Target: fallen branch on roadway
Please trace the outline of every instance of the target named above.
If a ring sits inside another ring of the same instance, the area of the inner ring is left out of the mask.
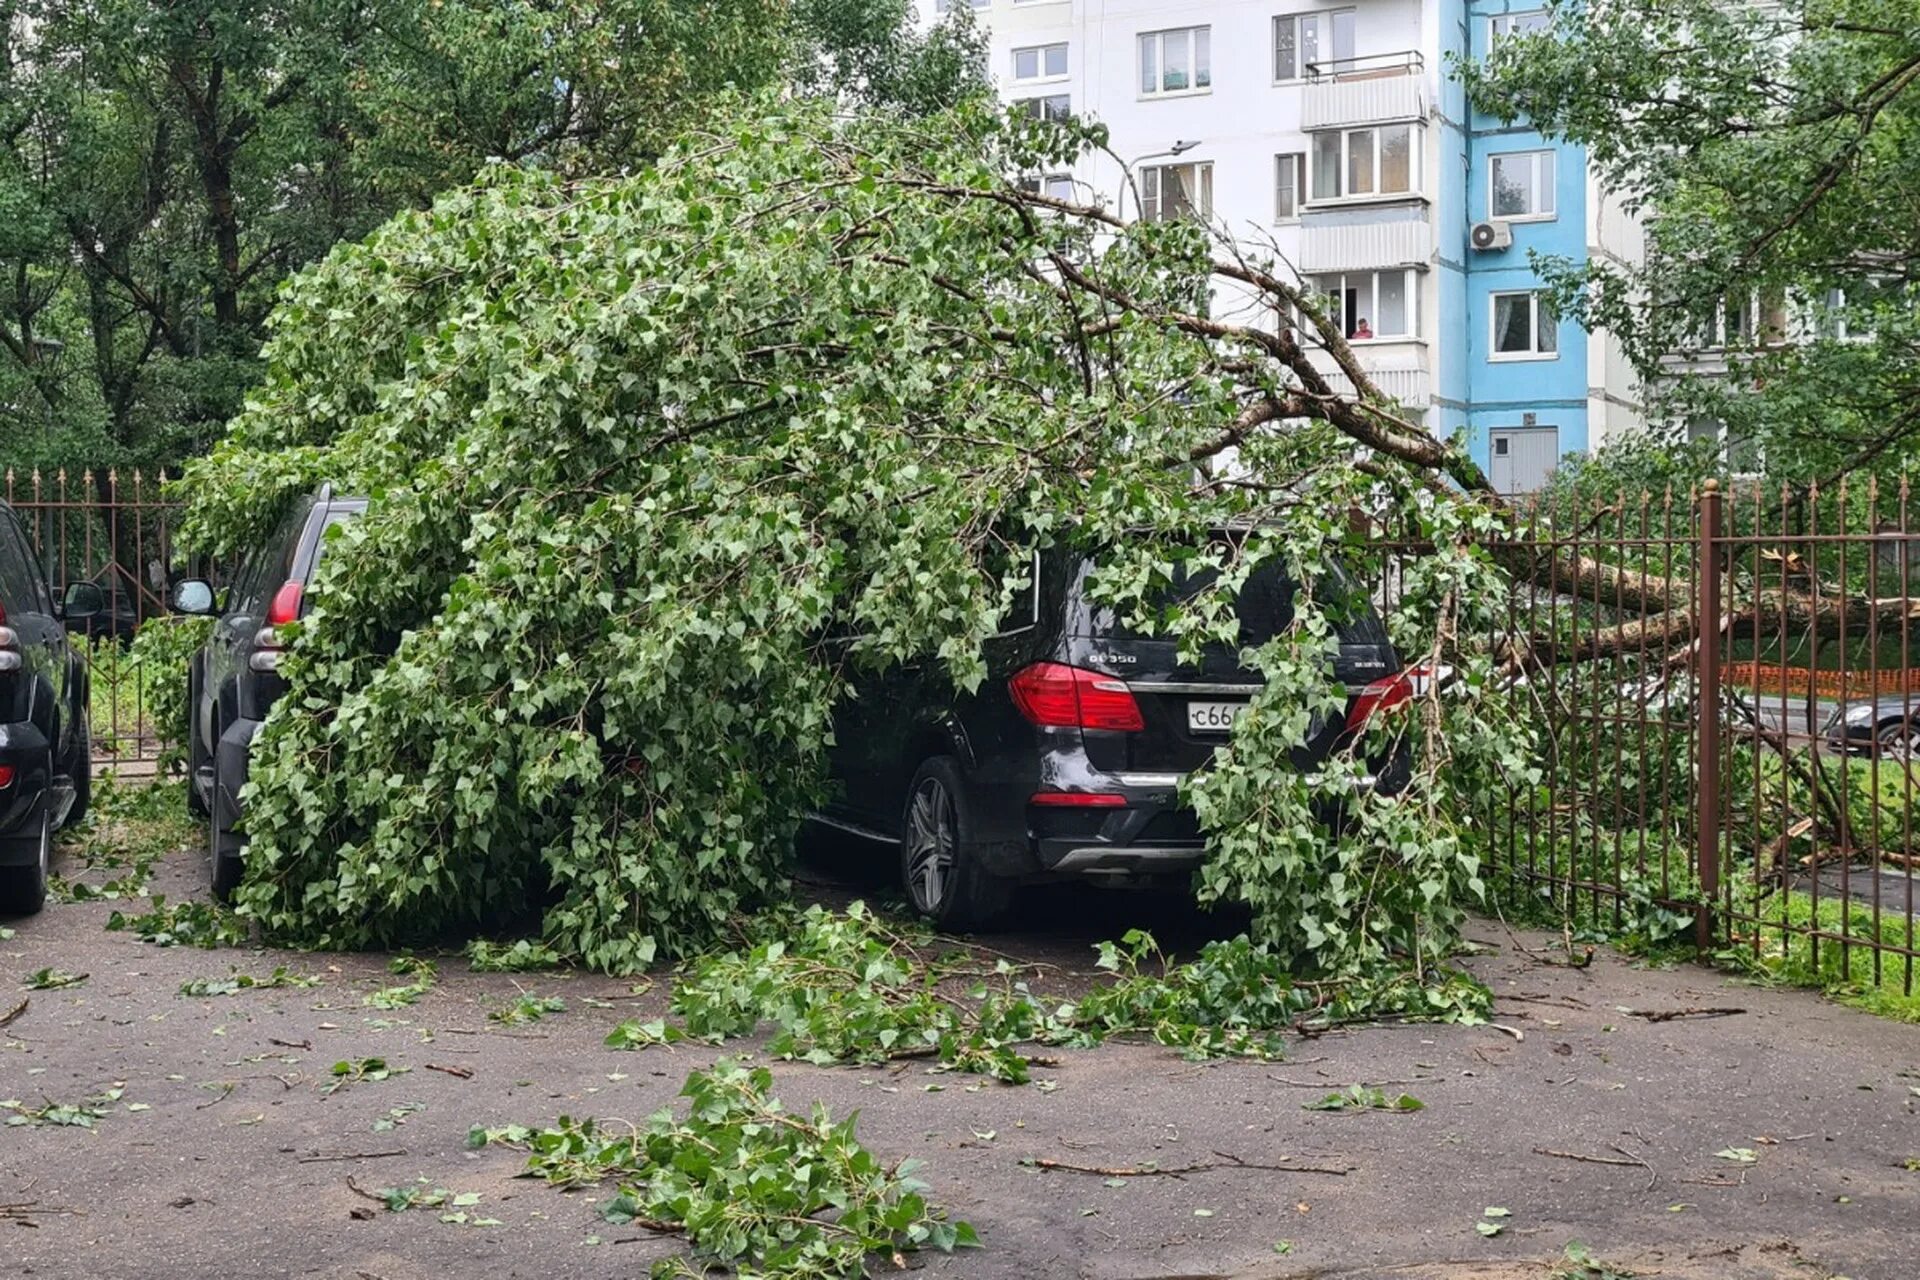
[[[1082,1165],[1042,1158],[1024,1158],[1021,1163],[1043,1170],[1054,1170],[1119,1178],[1158,1176],[1180,1178],[1186,1174],[1226,1168],[1321,1174],[1345,1177],[1352,1167],[1337,1168],[1324,1166],[1250,1162],[1224,1152],[1214,1151],[1217,1160],[1197,1162],[1181,1166],[1161,1167],[1151,1165],[1132,1167],[1106,1167]]]
[[[1747,1010],[1737,1007],[1692,1007],[1683,1009],[1652,1011],[1633,1011],[1632,1015],[1656,1023],[1692,1017],[1720,1017],[1744,1014]]]

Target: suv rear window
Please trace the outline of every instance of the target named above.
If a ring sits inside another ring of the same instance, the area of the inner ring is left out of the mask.
[[[1294,599],[1299,587],[1276,561],[1268,561],[1252,572],[1235,601],[1235,613],[1240,625],[1239,644],[1256,647],[1286,631],[1294,622]],[[1336,630],[1347,643],[1386,644],[1386,630],[1364,594],[1354,591],[1348,577],[1336,570],[1330,580],[1321,583],[1315,595],[1333,609]],[[1184,573],[1148,602],[1155,610],[1165,609],[1204,594],[1218,579],[1218,572],[1210,569],[1192,574]],[[1149,637],[1125,625],[1118,610],[1107,606],[1091,606],[1080,615],[1089,619],[1088,636],[1098,639],[1140,639]],[[1076,581],[1076,590],[1084,590],[1093,563],[1087,561]]]

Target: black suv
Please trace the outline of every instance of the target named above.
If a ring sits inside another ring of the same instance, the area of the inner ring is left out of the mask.
[[[1230,650],[1211,650],[1196,667],[1180,664],[1175,641],[1132,633],[1087,594],[1093,560],[1073,553],[1037,556],[1033,591],[986,650],[988,676],[976,693],[957,697],[945,676],[932,668],[903,668],[863,685],[836,716],[830,764],[837,799],[813,818],[815,844],[830,829],[898,846],[901,880],[915,908],[950,927],[989,925],[1004,914],[1019,883],[1074,878],[1126,883],[1189,875],[1205,854],[1197,818],[1177,802],[1181,776],[1207,765],[1262,682]],[[1321,726],[1293,763],[1308,771],[1351,743],[1369,715],[1413,696],[1418,674],[1404,671],[1376,613],[1360,593],[1348,591],[1334,674],[1351,691],[1347,717]],[[1295,587],[1278,568],[1260,569],[1247,582],[1236,603],[1242,645],[1256,646],[1292,625]],[[1370,763],[1370,786],[1389,795],[1405,787],[1410,771],[1404,751]],[[1206,585],[1197,580],[1180,588],[1189,596]]]
[[[0,501],[0,915],[37,913],[45,901],[53,831],[82,819],[90,798],[91,745],[88,720],[89,684],[85,661],[69,645],[64,621],[82,621],[99,613],[105,602],[97,584],[73,583],[63,603],[56,603],[13,509]]]
[[[305,592],[323,552],[326,530],[366,511],[365,499],[335,497],[324,488],[295,502],[271,538],[244,561],[223,601],[205,579],[187,579],[174,583],[170,600],[175,613],[219,617],[207,642],[188,664],[188,727],[189,807],[208,820],[212,883],[216,897],[225,900],[240,883],[246,839],[237,831],[242,815],[239,795],[247,780],[252,742],[285,684],[277,672],[284,645],[280,629],[303,615]]]

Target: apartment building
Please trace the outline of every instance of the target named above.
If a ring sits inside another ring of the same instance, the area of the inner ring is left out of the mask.
[[[1032,175],[1044,187],[1101,199],[1127,217],[1207,216],[1244,244],[1268,247],[1325,295],[1376,383],[1441,434],[1464,433],[1478,462],[1508,492],[1537,488],[1564,454],[1586,451],[1642,421],[1632,372],[1614,343],[1553,315],[1542,299],[1528,255],[1638,257],[1638,228],[1591,180],[1582,150],[1471,112],[1448,68],[1451,56],[1481,57],[1496,39],[1544,20],[1533,0],[920,0],[928,18],[968,2],[990,33],[991,69],[1002,96],[1038,113],[1090,115],[1108,125],[1115,157],[1091,156],[1071,172]]]

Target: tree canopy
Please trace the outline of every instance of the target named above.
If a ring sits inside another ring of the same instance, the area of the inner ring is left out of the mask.
[[[932,663],[966,689],[1038,546],[1122,547],[1099,580],[1117,607],[1190,643],[1236,641],[1230,596],[1254,565],[1281,557],[1297,581],[1331,583],[1335,564],[1370,571],[1347,514],[1363,502],[1438,549],[1404,573],[1391,625],[1403,653],[1445,656],[1464,676],[1379,732],[1445,716],[1448,732],[1415,734],[1424,785],[1400,800],[1366,794],[1358,753],[1308,778],[1288,760],[1315,720],[1347,705],[1329,673],[1333,607],[1303,590],[1294,627],[1250,656],[1270,681],[1218,766],[1194,781],[1190,797],[1215,839],[1202,893],[1252,905],[1260,937],[1290,961],[1327,974],[1440,960],[1479,881],[1459,825],[1495,765],[1523,775],[1525,735],[1484,704],[1489,658],[1458,638],[1489,634],[1494,573],[1460,542],[1493,520],[1485,504],[1434,479],[1478,473],[1378,394],[1313,302],[1266,263],[1222,254],[1197,222],[1131,224],[1022,191],[1015,181],[1102,139],[974,104],[928,120],[764,100],[734,104],[635,175],[579,179],[504,167],[336,252],[291,285],[274,320],[265,380],[223,442],[183,482],[202,547],[245,547],[290,493],[324,481],[372,496],[370,513],[338,533],[284,670],[291,684],[256,749],[246,905],[274,931],[329,945],[357,945],[482,924],[551,885],[542,933],[554,948],[613,969],[702,945],[735,911],[777,894],[789,837],[820,793],[831,715],[868,674],[902,662]],[[1177,614],[1156,614],[1141,602],[1197,564],[1221,568],[1217,588]],[[1263,315],[1298,308],[1299,330],[1215,318],[1214,288],[1231,287]]]
[[[1799,0],[1788,4],[1730,5],[1711,0],[1601,0],[1555,7],[1549,30],[1501,40],[1484,65],[1460,68],[1479,108],[1584,144],[1602,181],[1646,219],[1647,257],[1640,268],[1605,259],[1540,263],[1573,314],[1620,335],[1669,420],[1723,422],[1745,461],[1764,457],[1767,471],[1802,486],[1872,466],[1893,472],[1910,466],[1920,441],[1920,312],[1913,295],[1920,240],[1913,193],[1920,184],[1920,29],[1908,0]],[[1733,376],[1719,377],[1722,347]]]
[[[983,83],[977,37],[962,19],[920,35],[903,0],[877,5],[781,0],[355,0],[0,0],[0,419],[0,465],[170,461],[207,445],[258,374],[257,347],[281,282],[295,270],[496,161],[569,173],[626,171],[648,163],[727,92],[791,83],[824,88],[846,99],[927,111],[963,96]]]

